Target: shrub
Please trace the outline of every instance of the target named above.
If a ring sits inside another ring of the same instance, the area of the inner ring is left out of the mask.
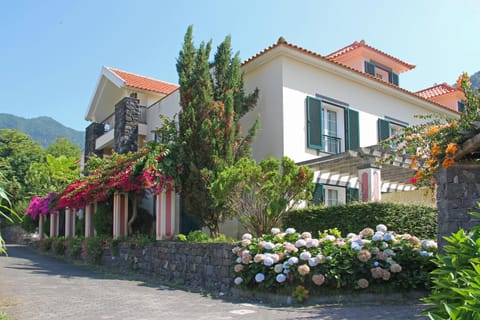
[[[207,234],[206,233],[199,230],[193,230],[195,231],[191,231],[188,235],[180,234],[179,233],[176,237],[177,240],[184,241],[201,243],[210,242],[227,242],[232,243],[236,241],[233,238],[225,236],[224,234],[220,234],[216,237],[211,237]]]
[[[321,291],[321,287],[328,288],[364,289],[370,286],[377,287],[389,286],[396,290],[400,289],[429,288],[428,274],[433,270],[432,256],[436,251],[436,242],[429,240],[423,241],[409,234],[398,234],[387,230],[386,225],[377,225],[377,232],[367,227],[358,234],[348,234],[346,238],[338,237],[338,231],[323,233],[319,239],[313,238],[310,232],[299,234],[292,227],[282,232],[278,229],[272,229],[272,233],[259,238],[253,238],[249,233],[243,236],[241,244],[232,250],[235,255],[234,270],[235,277],[234,282],[241,287],[254,288],[277,292],[288,290],[295,293],[294,288],[299,285],[311,292]],[[296,292],[295,297],[300,295]]]
[[[434,307],[423,311],[432,319],[477,319],[480,312],[480,305],[479,301],[480,293],[480,225],[476,225],[468,233],[461,229],[449,237],[445,237],[449,244],[444,247],[445,253],[437,256],[433,261],[437,265],[437,269],[431,273],[433,285],[432,293],[423,301],[436,305]],[[475,216],[480,217],[480,213],[471,213]]]
[[[52,243],[54,239],[52,238],[45,238],[43,241],[41,248],[44,251],[50,251],[51,247],[52,247]]]
[[[305,166],[297,166],[289,157],[283,157],[281,161],[273,158],[265,159],[258,163],[254,160],[243,158],[233,165],[220,172],[218,176],[211,186],[210,193],[216,206],[221,207],[231,215],[238,216],[239,221],[246,230],[258,236],[268,232],[272,227],[279,225],[287,212],[303,201],[310,199],[311,194],[313,174],[312,170]]]
[[[63,237],[59,237],[53,239],[52,247],[54,248],[54,253],[57,255],[64,255],[66,247],[66,241]]]
[[[332,228],[337,228],[344,234],[353,230],[361,230],[366,227],[383,223],[396,232],[413,234],[420,238],[436,239],[437,219],[437,209],[432,207],[417,205],[406,205],[391,203],[371,203],[356,203],[342,206],[320,207],[310,207],[298,210],[290,211],[283,222],[284,226],[294,227],[298,230],[304,230],[315,233]]]
[[[94,227],[96,231],[98,236],[111,236],[113,231],[113,210],[111,206],[107,204],[98,206],[96,211],[93,216]]]
[[[79,259],[81,255],[82,247],[82,243],[84,239],[83,237],[76,237],[74,238],[68,238],[67,243],[68,253],[72,259]]]
[[[99,264],[104,251],[105,241],[106,240],[102,237],[88,237],[90,238],[86,238],[86,258],[87,262],[95,264]]]
[[[20,224],[23,229],[28,232],[31,233],[35,232],[36,227],[37,229],[38,224],[39,223],[32,219],[30,215],[24,215],[22,220],[21,224]]]

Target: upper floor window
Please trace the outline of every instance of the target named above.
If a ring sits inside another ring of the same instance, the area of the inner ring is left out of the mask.
[[[366,61],[365,62],[365,72],[385,81],[394,84],[398,86],[399,84],[399,79],[398,74],[395,73],[389,68],[374,62]]]
[[[311,97],[307,97],[307,147],[335,154],[347,150],[359,148],[359,117],[358,112],[347,107],[340,106],[326,99],[322,99]]]
[[[464,101],[458,101],[457,104],[457,109],[458,111],[463,113],[466,107],[466,102]]]
[[[378,141],[382,141],[388,139],[388,138],[397,134],[400,134],[402,131],[407,125],[408,124],[404,123],[401,124],[394,121],[379,118],[377,123],[378,129]]]

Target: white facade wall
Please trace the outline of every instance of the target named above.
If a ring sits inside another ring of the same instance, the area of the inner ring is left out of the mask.
[[[168,118],[172,119],[177,115],[176,121],[178,121],[178,114],[180,111],[180,101],[179,90],[177,90],[172,93],[161,100],[156,102],[152,105],[148,107],[147,112],[147,131],[148,133],[146,141],[150,141],[154,140],[155,136],[153,131],[162,126],[162,121],[158,115],[163,115]]]
[[[279,60],[274,60],[244,75],[244,87],[246,93],[252,93],[257,87],[259,90],[259,98],[255,109],[250,112],[243,117],[241,122],[244,133],[248,130],[254,122],[258,114],[262,115],[260,121],[261,121],[260,128],[252,145],[254,152],[253,157],[258,160],[270,157],[280,158],[284,155],[283,148],[283,129],[282,125],[283,121],[282,62]]]
[[[245,76],[245,85],[249,90],[256,86],[260,89],[260,98],[256,109],[248,118],[254,118],[254,113],[261,112],[262,127],[253,146],[255,159],[262,159],[271,155],[278,158],[285,155],[297,162],[314,159],[325,154],[314,149],[307,148],[306,111],[306,97],[320,95],[346,103],[352,109],[359,111],[360,139],[360,146],[364,147],[378,144],[377,120],[386,116],[412,125],[421,122],[413,115],[432,114],[431,110],[425,109],[422,105],[423,101],[415,102],[415,98],[407,97],[402,92],[388,93],[388,90],[381,91],[369,84],[370,79],[366,79],[360,83],[339,73],[333,73],[320,65],[309,64],[288,56],[277,56],[260,68],[248,72]],[[342,139],[342,145],[345,145],[343,112],[338,112],[339,135]],[[443,112],[439,107],[437,112]],[[283,83],[278,85],[279,80]]]

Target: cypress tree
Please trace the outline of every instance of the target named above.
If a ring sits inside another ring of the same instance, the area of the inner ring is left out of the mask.
[[[259,123],[258,119],[243,138],[239,121],[241,117],[254,108],[258,98],[258,90],[246,95],[243,88],[243,76],[239,54],[232,55],[231,37],[227,36],[217,49],[213,63],[209,63],[209,58],[211,51],[211,42],[201,43],[197,49],[193,43],[192,28],[190,25],[185,35],[182,49],[179,54],[176,65],[179,78],[181,111],[179,115],[179,156],[182,167],[182,171],[180,175],[182,207],[201,225],[208,227],[213,237],[219,234],[219,224],[226,218],[222,206],[215,206],[209,191],[211,182],[215,179],[220,171],[236,162],[240,158],[251,155],[251,143],[256,133]]]

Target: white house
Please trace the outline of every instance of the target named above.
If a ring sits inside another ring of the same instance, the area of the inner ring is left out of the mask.
[[[248,59],[242,64],[246,93],[258,88],[261,92],[256,108],[243,118],[244,127],[248,127],[260,113],[262,126],[253,144],[253,156],[258,160],[272,156],[278,158],[288,156],[298,163],[310,166],[315,172],[316,191],[314,197],[315,202],[330,205],[341,204],[352,200],[379,201],[383,193],[414,189],[407,181],[412,172],[408,168],[408,159],[398,159],[397,163],[380,168],[375,162],[382,153],[374,146],[401,128],[420,122],[414,115],[436,114],[457,117],[462,109],[464,96],[459,89],[443,84],[414,93],[400,87],[401,74],[414,68],[414,66],[368,45],[364,41],[356,42],[328,55],[322,55],[287,42],[281,37],[278,42]],[[161,124],[159,113],[171,117],[180,111],[178,86],[116,69],[104,67],[86,116],[92,123],[86,130],[86,153],[108,154],[113,150],[121,152],[155,138],[152,131]],[[123,109],[140,110],[131,117],[125,116]],[[104,131],[106,127],[115,128],[114,132]]]

